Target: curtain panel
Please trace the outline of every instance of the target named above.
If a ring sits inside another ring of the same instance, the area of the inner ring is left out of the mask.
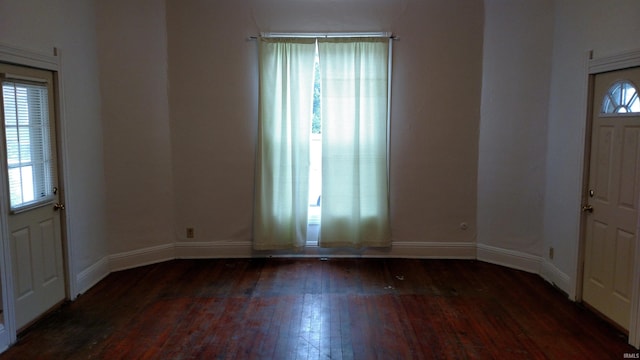
[[[253,247],[257,250],[266,250],[300,248],[306,243],[307,225],[309,171],[309,137],[311,125],[313,82],[313,66],[315,54],[315,39],[263,39],[259,43],[259,112],[254,219],[254,236]]]
[[[382,247],[391,245],[391,234],[389,222],[388,168],[389,38],[324,38],[317,41],[321,80],[322,162],[322,195],[319,246],[324,247]],[[313,111],[314,61],[316,46],[316,38],[261,38],[259,46],[259,118],[254,219],[254,250],[267,250],[301,248],[306,244],[308,202],[311,122]]]
[[[322,89],[321,93],[322,145],[322,192],[321,225],[319,243],[320,247],[378,247],[391,245],[391,235],[389,221],[387,151],[389,71],[389,38],[327,38],[318,40],[318,47]]]

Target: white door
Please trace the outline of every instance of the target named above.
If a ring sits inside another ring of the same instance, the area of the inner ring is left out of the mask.
[[[590,158],[587,203],[583,209],[586,213],[585,246],[585,258],[583,284],[583,301],[625,329],[629,330],[630,320],[630,306],[634,281],[640,281],[633,278],[635,251],[637,240],[638,213],[640,193],[640,102],[637,95],[640,84],[640,67],[595,75],[593,90],[591,157]]]
[[[11,254],[15,308],[16,327],[23,328],[66,298],[62,245],[60,210],[64,208],[59,202],[55,132],[55,118],[53,88],[53,74],[47,71],[0,64],[0,79],[2,83],[2,134],[3,172],[5,187],[2,191],[2,201],[7,201],[9,212],[7,220]]]

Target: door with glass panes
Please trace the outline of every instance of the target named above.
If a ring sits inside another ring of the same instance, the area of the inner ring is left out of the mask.
[[[611,320],[625,329],[629,329],[633,284],[640,280],[634,277],[634,265],[638,240],[637,232],[640,203],[640,102],[638,91],[640,84],[640,68],[628,69],[598,74],[594,77],[594,92],[592,110],[592,132],[587,201],[582,210],[586,213],[585,224],[585,254],[583,284],[583,300]]]
[[[8,208],[8,240],[10,244],[16,323],[18,329],[23,328],[66,298],[61,229],[61,211],[65,208],[59,201],[56,149],[54,98],[53,93],[53,73],[46,71],[4,64],[0,64],[0,78],[2,85],[3,146],[2,151],[4,186],[2,199]]]

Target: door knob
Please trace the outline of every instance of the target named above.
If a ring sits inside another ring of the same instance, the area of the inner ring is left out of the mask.
[[[65,210],[65,205],[61,203],[55,203],[53,207],[54,211],[63,210]]]
[[[594,210],[592,205],[586,205],[582,207],[582,211],[584,212],[593,213]]]

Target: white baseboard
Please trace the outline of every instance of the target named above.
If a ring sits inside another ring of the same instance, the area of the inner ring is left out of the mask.
[[[528,272],[538,274],[540,274],[542,261],[541,257],[517,251],[499,248],[483,244],[476,244],[477,248],[477,260],[495,264]]]
[[[406,242],[394,242],[391,248],[369,248],[358,250],[335,248],[323,248],[313,245],[307,245],[302,252],[286,251],[253,251],[251,241],[216,241],[214,242],[179,242],[175,244],[176,250],[176,258],[186,259],[191,258],[238,258],[261,257],[316,257],[320,256],[327,257],[379,257],[402,258],[420,258],[459,259],[475,259],[475,243],[448,243],[444,242],[432,243]]]
[[[212,241],[208,242],[175,242],[175,257],[178,259],[203,259],[210,258],[214,259],[219,258],[246,258],[253,257],[252,245],[251,241]]]
[[[13,336],[15,340],[11,340],[12,337],[7,329],[6,324],[0,324],[0,353],[1,353],[7,350],[12,343],[12,342],[16,341],[15,339],[15,335]]]
[[[109,265],[110,271],[118,271],[161,262],[175,259],[175,244],[165,244],[147,248],[134,250],[128,252],[120,253],[109,256]]]
[[[552,263],[546,260],[543,260],[540,273],[541,277],[566,293],[571,300],[575,301],[575,290],[572,285],[570,277],[566,274],[560,270]]]
[[[78,273],[76,277],[76,289],[79,294],[71,294],[71,297],[74,298],[81,294],[85,292],[111,273],[110,272],[109,259],[108,257],[103,257],[95,263]]]
[[[438,259],[476,259],[476,244],[472,242],[432,242],[428,243],[416,242],[403,242],[394,242],[388,256],[396,258]]]

